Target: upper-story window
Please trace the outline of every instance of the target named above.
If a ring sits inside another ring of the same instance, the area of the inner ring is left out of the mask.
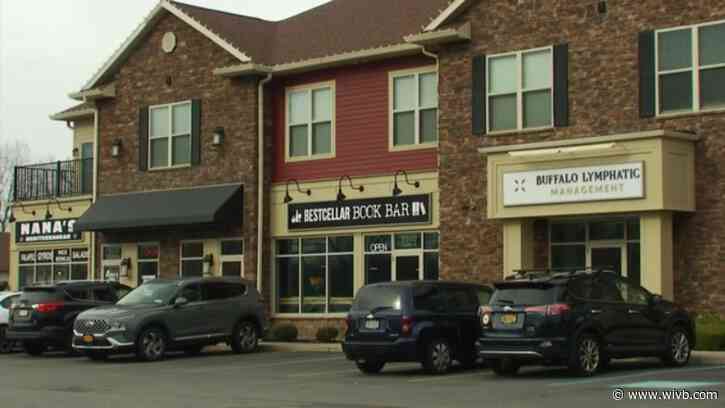
[[[287,119],[286,142],[286,157],[288,161],[328,158],[333,157],[335,153],[335,94],[334,83],[324,83],[291,88],[287,89]]]
[[[391,113],[390,128],[391,138],[390,142],[391,150],[421,147],[429,147],[438,143],[438,75],[434,66],[420,69],[401,71],[391,73]]]
[[[553,51],[552,46],[538,49],[489,56],[487,62],[487,115],[488,132],[509,131],[538,128],[553,127]]]
[[[725,21],[661,30],[656,32],[656,45],[657,105],[659,114],[668,114],[721,108],[725,108],[725,48],[722,43],[725,39]]]
[[[192,103],[189,101],[149,107],[149,168],[154,169],[190,165],[191,161]]]

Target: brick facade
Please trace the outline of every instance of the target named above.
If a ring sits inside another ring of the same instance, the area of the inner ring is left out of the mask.
[[[214,69],[238,62],[234,57],[190,26],[170,14],[165,14],[140,45],[133,50],[115,77],[117,97],[98,102],[99,118],[99,178],[98,192],[100,196],[132,192],[184,188],[233,183],[244,185],[244,204],[243,225],[194,232],[187,229],[175,231],[116,234],[99,234],[99,244],[106,242],[135,242],[162,241],[161,276],[173,276],[178,270],[178,242],[183,239],[192,239],[200,235],[213,235],[217,238],[242,236],[245,240],[245,271],[256,272],[257,185],[257,78],[227,79],[213,74]],[[182,169],[139,171],[138,160],[138,135],[139,109],[153,105],[184,101],[192,99],[201,99],[201,164]],[[170,55],[161,50],[161,39],[166,32],[175,32],[178,46]],[[211,142],[213,130],[223,126],[226,135],[222,147],[214,147]],[[111,145],[117,139],[122,141],[121,157],[111,158]]]
[[[694,132],[702,138],[695,148],[697,211],[692,214],[678,213],[674,214],[675,252],[675,301],[696,311],[712,310],[725,313],[725,215],[725,113],[694,114],[665,119],[643,119],[639,117],[638,35],[640,31],[667,28],[725,19],[725,1],[642,0],[613,0],[608,2],[608,13],[604,16],[597,14],[596,1],[540,0],[496,0],[476,2],[456,20],[472,22],[472,42],[440,49],[440,116],[441,257],[443,278],[488,282],[502,275],[502,230],[500,224],[486,220],[485,161],[477,151],[478,147],[536,142],[660,129]],[[569,42],[569,84],[570,126],[551,130],[515,133],[504,136],[476,136],[472,134],[471,77],[473,56],[535,48]],[[544,253],[536,256],[537,262],[548,262]],[[538,243],[539,251],[548,246]]]

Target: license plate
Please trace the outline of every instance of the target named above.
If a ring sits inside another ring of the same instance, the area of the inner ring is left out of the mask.
[[[517,314],[512,313],[502,314],[501,320],[503,324],[510,325],[516,324],[517,320]]]
[[[377,330],[380,328],[380,324],[379,320],[366,320],[365,323],[365,328],[371,330]]]
[[[95,338],[91,335],[84,335],[83,338],[83,342],[86,343],[93,343],[94,339]]]
[[[18,316],[21,317],[27,317],[29,315],[29,311],[27,310],[19,310],[18,312]]]

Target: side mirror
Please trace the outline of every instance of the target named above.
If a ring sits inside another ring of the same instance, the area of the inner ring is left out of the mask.
[[[174,303],[174,307],[177,308],[181,307],[189,303],[188,299],[184,297],[179,297],[175,299]]]
[[[658,295],[652,295],[649,302],[650,306],[656,306],[662,303],[662,296]]]

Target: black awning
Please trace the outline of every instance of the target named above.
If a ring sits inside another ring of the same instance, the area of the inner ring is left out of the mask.
[[[198,224],[208,224],[238,222],[242,221],[243,189],[239,184],[183,190],[137,193],[100,197],[75,224],[76,231],[102,231],[179,226]]]

